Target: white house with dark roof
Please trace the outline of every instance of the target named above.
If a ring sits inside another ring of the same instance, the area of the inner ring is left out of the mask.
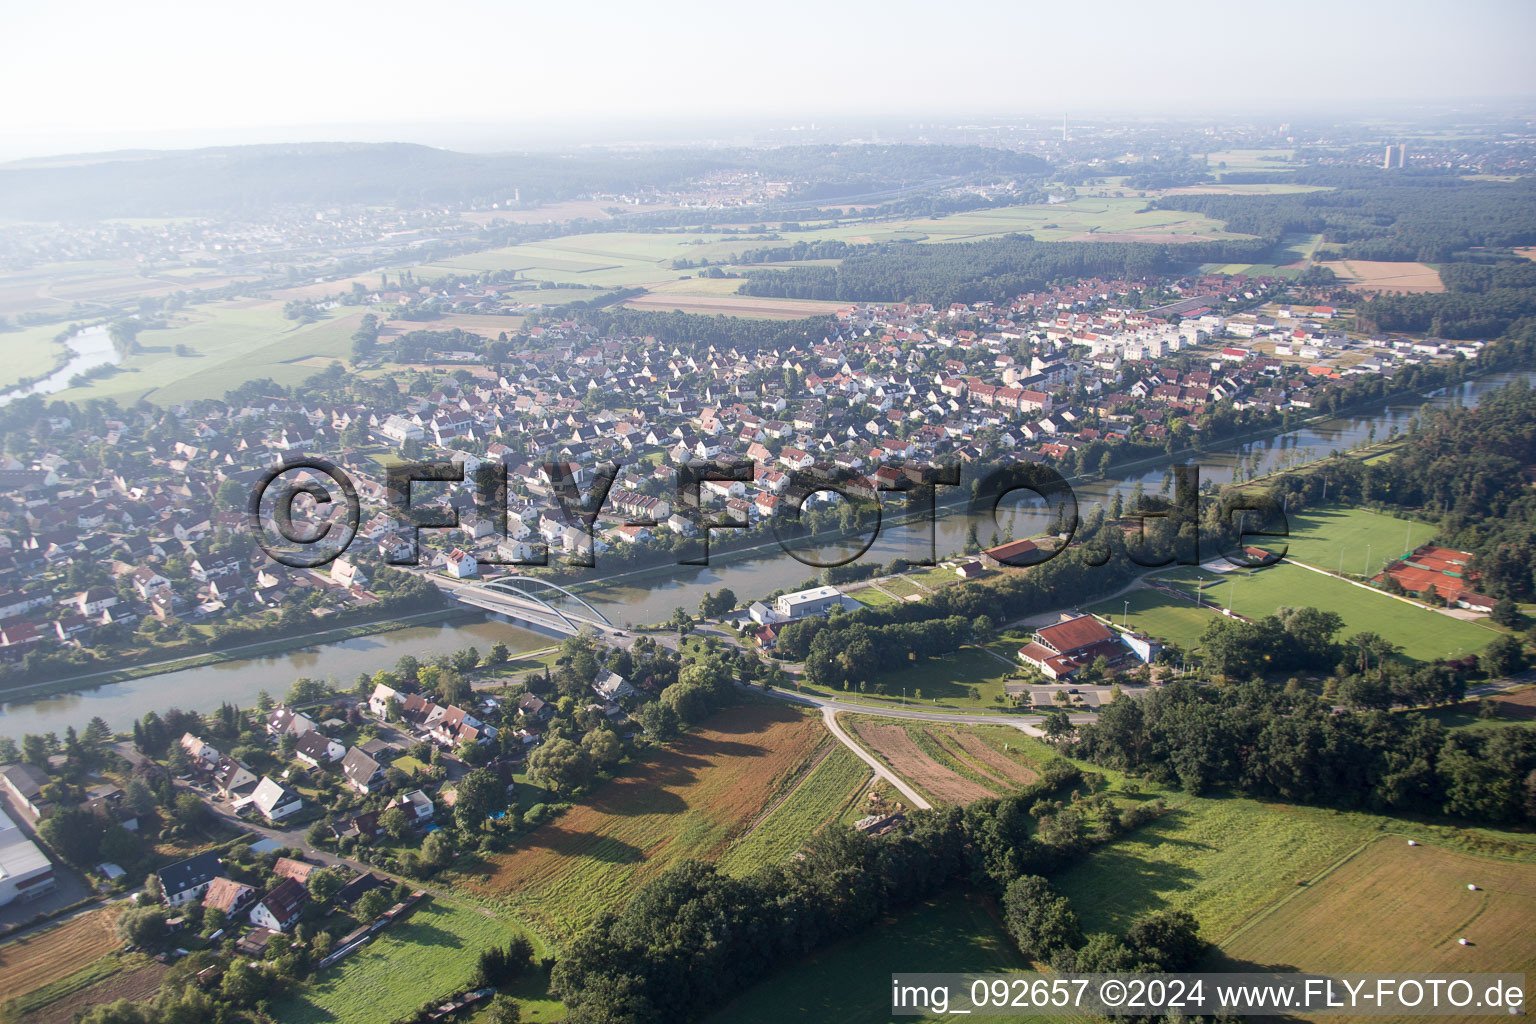
[[[256,808],[267,820],[275,822],[284,819],[302,808],[302,798],[298,792],[264,775],[249,799],[250,804]]]

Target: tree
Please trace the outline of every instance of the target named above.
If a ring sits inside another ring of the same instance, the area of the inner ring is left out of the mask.
[[[99,859],[100,846],[104,833],[101,818],[82,808],[65,806],[57,809],[37,825],[39,834],[64,860],[81,867],[95,866]]]
[[[521,1024],[521,1016],[520,1005],[508,995],[499,993],[493,999],[486,1013],[487,1024]]]
[[[455,793],[454,812],[455,822],[461,831],[467,834],[479,831],[488,817],[506,806],[505,791],[499,778],[487,768],[477,768],[464,776],[459,782]]]
[[[504,664],[509,659],[510,653],[508,647],[504,642],[498,641],[492,647],[488,653],[486,659],[487,666],[494,666]]]
[[[554,738],[538,746],[527,758],[527,774],[530,780],[549,789],[558,796],[565,797],[571,795],[591,781],[594,768],[591,755],[579,745],[565,738]]]
[[[1507,596],[1498,600],[1490,611],[1489,617],[1495,623],[1510,628],[1517,628],[1521,623],[1523,618],[1516,603]]]
[[[1073,727],[1066,711],[1058,709],[1054,709],[1045,714],[1044,731],[1047,737],[1054,740],[1073,734]]]
[[[1523,645],[1520,640],[1513,636],[1506,635],[1495,638],[1480,655],[1480,661],[1489,678],[1496,679],[1517,673],[1525,667],[1526,657]]]
[[[608,767],[618,762],[623,754],[622,741],[614,732],[606,728],[600,727],[587,732],[582,738],[581,745],[591,756],[596,765],[600,767]]]
[[[455,855],[452,843],[447,833],[443,831],[437,831],[429,834],[422,843],[422,860],[433,869],[439,869],[449,866],[453,861]]]
[[[38,767],[46,766],[48,754],[46,742],[42,736],[33,734],[25,734],[22,739],[21,750],[23,759],[28,763]]]
[[[311,872],[307,882],[307,887],[312,897],[319,903],[326,903],[335,896],[347,882],[338,870],[330,868],[323,868]]]
[[[637,717],[646,734],[658,742],[664,742],[673,738],[678,734],[680,724],[676,711],[670,706],[658,701],[652,701],[642,706]]]
[[[397,841],[402,841],[408,837],[411,831],[409,822],[402,808],[398,805],[392,805],[379,816],[378,823],[381,828]]]
[[[354,907],[354,917],[361,923],[371,922],[389,908],[391,904],[389,895],[383,889],[371,889],[359,898]]]
[[[129,908],[123,911],[116,923],[117,934],[124,942],[143,947],[152,945],[166,934],[166,918],[163,910],[156,906],[139,906]]]
[[[1045,878],[1027,874],[1012,881],[1004,892],[1003,905],[1007,928],[1024,956],[1045,961],[1058,949],[1079,947],[1084,940],[1079,921],[1068,900],[1057,892]]]

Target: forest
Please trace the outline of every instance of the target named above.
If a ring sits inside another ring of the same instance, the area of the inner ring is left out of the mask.
[[[851,250],[837,267],[797,267],[749,272],[739,291],[745,295],[842,301],[924,301],[942,308],[954,302],[1006,301],[1019,294],[1095,276],[1133,281],[1186,271],[1201,263],[1261,262],[1271,243],[1259,239],[1181,244],[1040,242],[1027,235],[1012,235],[998,239],[951,244],[881,243]]]
[[[1312,167],[1285,178],[1292,183],[1328,186],[1330,191],[1265,196],[1201,194],[1166,196],[1153,202],[1155,208],[1200,213],[1223,222],[1228,231],[1275,239],[1286,233],[1321,233],[1325,241],[1342,245],[1344,259],[1443,262],[1475,246],[1503,248],[1536,244],[1536,180],[1528,178],[1513,182],[1468,181],[1452,175]]]
[[[1200,686],[1180,680],[1135,700],[1117,700],[1103,707],[1096,722],[1079,727],[1072,753],[1108,768],[1141,774],[1196,794],[1222,788],[1261,798],[1327,806],[1452,815],[1469,821],[1506,824],[1536,822],[1536,728],[1514,727],[1484,732],[1452,732],[1428,716],[1382,712],[1338,715],[1327,700],[1254,680],[1224,687]]]

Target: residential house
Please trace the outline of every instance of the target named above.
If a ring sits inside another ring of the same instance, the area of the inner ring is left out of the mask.
[[[285,932],[297,922],[308,897],[307,889],[292,878],[286,878],[255,904],[248,917],[253,925],[274,931]]]
[[[349,784],[359,792],[366,794],[377,791],[384,782],[384,770],[378,762],[355,746],[348,750],[342,762],[342,771]]]

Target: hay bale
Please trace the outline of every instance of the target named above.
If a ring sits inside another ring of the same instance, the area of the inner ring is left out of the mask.
[[[1476,891],[1478,887],[1474,884],[1469,883],[1466,888],[1470,891]]]

